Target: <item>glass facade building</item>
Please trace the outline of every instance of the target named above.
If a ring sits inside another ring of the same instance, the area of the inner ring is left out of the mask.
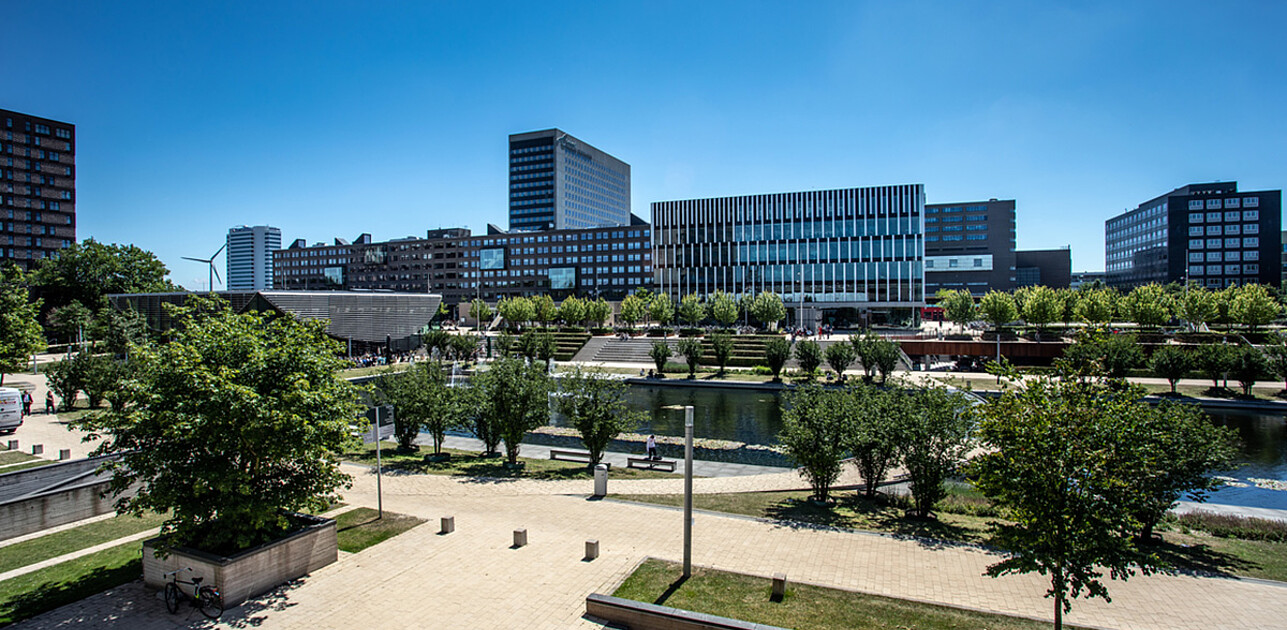
[[[812,309],[916,307],[924,304],[923,184],[904,185],[660,202],[651,204],[654,233],[653,257],[657,289],[676,299],[688,294],[705,296],[720,290],[731,294],[778,293],[793,309],[806,304]]]
[[[630,166],[612,156],[557,129],[510,135],[509,141],[509,229],[528,231],[558,229],[576,229],[630,224]]]
[[[1253,283],[1278,285],[1282,276],[1281,245],[1281,190],[1238,192],[1237,182],[1215,182],[1185,186],[1141,204],[1135,209],[1109,219],[1105,224],[1105,251],[1106,281],[1109,286],[1126,289],[1150,283],[1195,282],[1211,288]]]
[[[60,251],[76,242],[76,166],[76,129],[72,124],[0,109],[0,263],[11,262],[25,269],[34,269],[42,259],[57,257]]]
[[[273,289],[274,284],[274,265],[273,252],[281,248],[281,233],[279,228],[268,226],[240,226],[229,229],[226,239],[226,262],[227,288],[231,291],[256,291]]]

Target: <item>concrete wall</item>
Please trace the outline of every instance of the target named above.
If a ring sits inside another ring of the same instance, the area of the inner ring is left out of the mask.
[[[721,617],[592,593],[586,600],[586,615],[634,630],[783,630],[778,627]]]
[[[103,497],[109,482],[105,480],[97,483],[60,490],[27,498],[0,503],[0,541],[32,533],[110,512],[114,509],[115,497]]]
[[[336,521],[311,517],[303,517],[315,522],[303,530],[289,537],[248,550],[231,557],[222,557],[183,547],[173,548],[165,558],[158,558],[154,551],[155,539],[144,542],[143,553],[143,568],[145,585],[155,588],[162,588],[167,580],[163,574],[177,569],[191,568],[194,572],[182,574],[181,579],[189,580],[194,576],[202,576],[205,584],[215,585],[221,593],[226,609],[238,605],[247,599],[265,592],[287,581],[301,577],[336,561],[338,557]]]

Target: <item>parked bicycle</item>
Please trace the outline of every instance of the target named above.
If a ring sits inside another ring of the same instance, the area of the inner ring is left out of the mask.
[[[202,585],[203,578],[199,576],[193,577],[191,581],[180,580],[177,575],[184,571],[192,572],[192,568],[181,568],[163,575],[171,580],[165,584],[164,597],[167,609],[171,613],[177,613],[181,601],[188,601],[204,615],[211,619],[217,619],[223,611],[223,600],[216,587],[209,585]],[[192,587],[192,594],[186,593],[180,585],[188,585]]]

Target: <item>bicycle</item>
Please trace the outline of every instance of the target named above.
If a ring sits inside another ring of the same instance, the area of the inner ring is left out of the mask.
[[[202,585],[203,578],[199,576],[193,577],[192,581],[178,580],[178,574],[183,571],[192,571],[191,567],[178,569],[163,575],[171,580],[165,584],[164,595],[166,607],[171,614],[177,613],[181,600],[189,601],[193,607],[198,609],[206,618],[217,619],[223,611],[223,600],[219,592],[215,587],[208,585]],[[181,584],[191,585],[194,594],[190,595],[182,590]]]

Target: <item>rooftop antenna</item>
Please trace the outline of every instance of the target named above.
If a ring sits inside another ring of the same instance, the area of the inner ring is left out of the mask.
[[[226,247],[226,243],[208,259],[204,259],[188,257],[180,257],[183,259],[198,262],[206,263],[209,267],[209,279],[208,290],[213,292],[213,285],[214,279],[218,278],[221,283],[223,283],[214,265],[214,261],[218,256]]]

